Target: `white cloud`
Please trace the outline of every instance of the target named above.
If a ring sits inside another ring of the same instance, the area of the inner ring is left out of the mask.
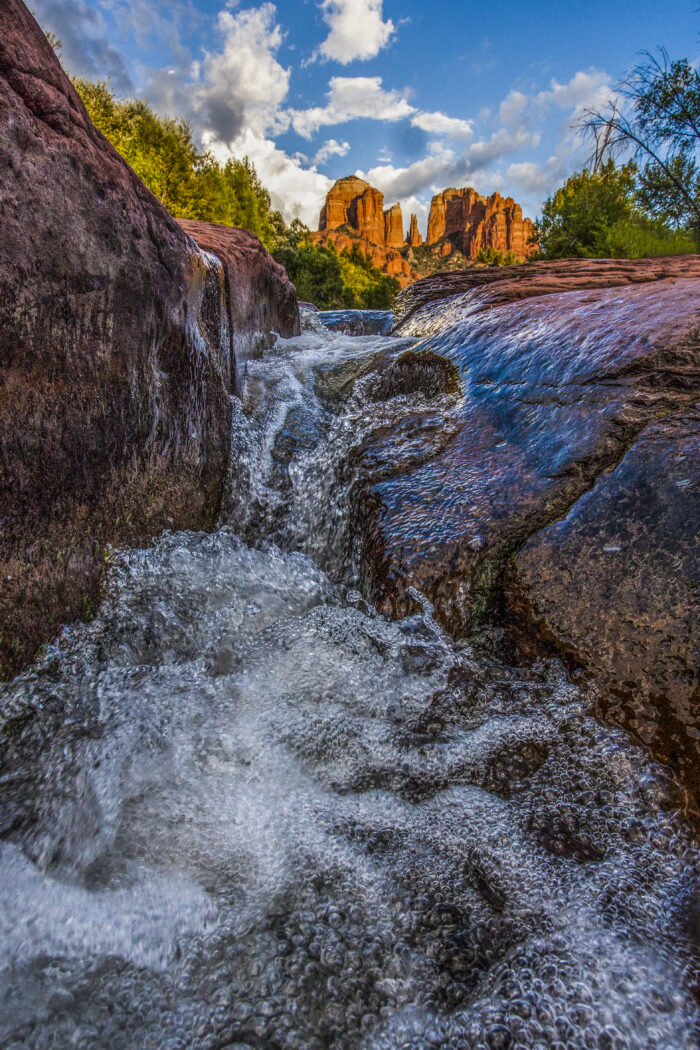
[[[431,154],[404,168],[396,168],[390,164],[379,165],[360,175],[390,197],[402,200],[441,190],[451,185],[460,186],[472,184],[492,165],[522,148],[536,146],[540,136],[523,128],[513,132],[501,128],[489,139],[470,144],[456,156],[453,149],[436,147]],[[489,173],[489,193],[503,180],[494,173]]]
[[[586,71],[579,71],[567,82],[562,84],[553,79],[548,89],[529,95],[518,90],[512,89],[500,105],[498,117],[500,123],[508,127],[530,122],[543,117],[550,109],[573,110],[575,114],[581,110],[604,102],[610,94],[611,77],[605,72],[600,70],[593,69]]]
[[[541,165],[533,162],[521,162],[511,164],[507,170],[508,183],[518,187],[528,194],[546,195],[552,187],[552,174],[544,169]]]
[[[600,100],[604,100],[610,95],[611,77],[603,71],[592,69],[587,72],[581,71],[577,72],[567,84],[560,84],[555,80],[551,81],[549,90],[540,92],[536,97],[538,104],[542,107],[553,105],[561,109],[588,107]]]
[[[473,134],[473,121],[450,117],[440,112],[421,112],[414,116],[411,121],[412,125],[432,134],[444,135],[454,138],[467,138]]]
[[[356,60],[364,61],[375,57],[388,44],[396,28],[391,20],[383,21],[382,0],[322,0],[320,5],[323,12],[323,18],[330,30],[329,35],[313,55],[325,60],[332,60],[344,65]]]
[[[330,80],[326,106],[301,110],[289,110],[289,116],[295,131],[308,139],[322,126],[342,124],[354,119],[363,118],[387,121],[394,121],[410,117],[416,113],[416,108],[408,102],[407,91],[383,90],[381,77],[335,77]]]
[[[193,61],[187,52],[179,67],[151,70],[144,93],[160,112],[173,116],[185,116],[191,123],[196,133],[226,143],[233,142],[246,128],[259,136],[279,133],[289,125],[281,106],[288,95],[290,72],[277,61],[276,55],[283,41],[283,31],[276,21],[276,8],[267,2],[258,7],[233,13],[228,10],[221,10],[216,18],[221,48],[205,51],[200,61]]]
[[[345,141],[341,143],[334,139],[329,139],[324,144],[317,152],[314,159],[314,164],[324,164],[330,157],[335,156],[343,157],[348,153],[351,147],[349,142]]]
[[[288,94],[290,71],[280,65],[275,56],[283,40],[282,30],[276,22],[276,9],[271,3],[264,3],[260,7],[241,11],[237,15],[223,9],[218,16],[218,27],[224,38],[223,50],[217,53],[206,52],[202,65],[202,81],[195,98],[195,106],[224,141],[231,137],[231,129],[240,130],[242,125],[256,133],[279,128],[281,104]]]

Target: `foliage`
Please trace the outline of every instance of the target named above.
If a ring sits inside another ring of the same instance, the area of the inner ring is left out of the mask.
[[[678,189],[679,184],[689,189],[694,200],[700,199],[700,176],[695,159],[688,156],[678,155],[668,161],[667,171],[656,163],[649,163],[640,174],[638,196],[640,204],[649,214],[675,229],[688,228],[697,228],[694,213],[686,197]]]
[[[209,221],[245,228],[256,234],[268,248],[274,244],[284,224],[280,215],[272,211],[270,197],[248,159],[230,159],[223,165],[194,144],[191,129],[185,120],[158,116],[143,99],[117,99],[106,81],[91,81],[77,77],[73,82],[84,103],[93,122],[170,212],[176,217]]]
[[[648,53],[645,62],[637,66],[619,85],[605,108],[586,112],[582,126],[595,140],[593,168],[596,172],[605,157],[630,155],[644,166],[640,178],[640,201],[651,215],[677,228],[688,227],[700,235],[700,177],[696,166],[700,145],[700,72],[685,59],[672,61],[663,49],[658,58]]]
[[[300,300],[310,302],[322,309],[389,309],[399,289],[398,282],[374,267],[370,256],[365,254],[357,244],[339,254],[331,241],[326,245],[313,244],[308,229],[297,219],[284,230],[273,250],[273,255],[286,269],[295,286]]]
[[[586,169],[570,177],[564,186],[545,202],[537,227],[541,257],[548,259],[578,257],[634,258],[693,253],[697,249],[693,232],[672,221],[661,190],[653,187],[644,171],[640,177],[635,163],[630,161],[619,168],[610,157],[595,171]]]
[[[479,250],[475,258],[475,263],[486,266],[494,266],[517,265],[520,261],[514,251],[510,250],[503,252],[490,246]]]
[[[636,167],[632,162],[618,168],[611,158],[595,173],[586,169],[574,175],[545,202],[537,226],[540,251],[544,258],[605,256],[608,230],[612,227],[630,222],[634,211]]]
[[[178,218],[196,219],[241,227],[255,233],[287,270],[301,298],[326,308],[389,308],[399,289],[398,283],[374,267],[370,259],[356,245],[339,255],[332,246],[322,247],[311,242],[308,229],[297,218],[287,227],[280,213],[272,209],[270,197],[248,159],[231,159],[222,164],[198,148],[187,121],[158,116],[143,99],[117,99],[106,81],[91,81],[78,77],[73,81],[93,122],[170,212]]]

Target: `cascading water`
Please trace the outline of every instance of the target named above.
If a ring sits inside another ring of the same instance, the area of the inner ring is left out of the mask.
[[[147,550],[116,553],[105,600],[91,625],[68,628],[37,664],[2,691],[2,808],[0,812],[0,1045],[10,1048],[320,1048],[558,1048],[691,1050],[698,1036],[692,910],[697,851],[679,815],[673,781],[622,733],[599,725],[590,714],[593,699],[554,662],[516,670],[445,636],[418,593],[413,616],[393,623],[376,615],[356,590],[358,566],[348,522],[346,463],[371,433],[405,434],[395,447],[408,458],[416,454],[411,414],[437,415],[448,433],[460,396],[373,398],[379,361],[406,349],[406,340],[332,334],[313,318],[304,333],[249,363],[242,405],[236,409],[230,485],[221,529],[213,534],[167,534]]]

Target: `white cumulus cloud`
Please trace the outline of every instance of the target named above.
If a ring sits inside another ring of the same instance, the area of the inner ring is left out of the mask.
[[[345,141],[341,143],[334,139],[329,139],[324,144],[317,152],[314,158],[314,164],[323,164],[333,156],[343,157],[348,153],[351,147],[349,142]]]
[[[390,42],[395,30],[394,23],[390,20],[383,20],[382,0],[322,0],[320,5],[324,19],[330,31],[327,37],[315,52],[314,57],[346,64],[356,60],[364,61],[375,57]]]
[[[248,156],[253,163],[263,184],[269,190],[273,207],[280,210],[288,222],[297,216],[313,229],[317,227],[320,209],[326,194],[333,181],[318,171],[315,166],[306,167],[300,158],[291,156],[277,146],[274,141],[246,130],[230,146],[213,139],[205,139],[205,143],[216,158],[223,162],[230,156]]]
[[[314,107],[304,110],[289,110],[289,116],[295,131],[308,139],[323,126],[342,124],[354,119],[363,118],[385,121],[395,121],[413,116],[417,111],[408,101],[407,91],[385,90],[382,86],[382,77],[334,77],[330,80],[326,106]]]
[[[440,112],[422,112],[415,115],[411,120],[411,124],[431,134],[443,135],[455,138],[467,138],[473,134],[473,121],[450,117]]]

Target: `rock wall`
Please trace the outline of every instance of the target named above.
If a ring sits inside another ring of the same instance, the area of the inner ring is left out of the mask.
[[[106,544],[142,542],[165,527],[202,528],[215,522],[228,467],[232,376],[230,325],[239,316],[226,308],[226,280],[231,268],[202,253],[93,125],[39,26],[20,0],[5,0],[0,9],[0,506],[0,675],[17,671],[62,624],[89,613],[98,598]],[[252,299],[275,295],[273,280],[245,293]],[[289,286],[279,283],[287,311],[292,309]]]
[[[351,176],[337,181],[328,193],[320,215],[319,231],[313,235],[317,244],[333,242],[340,251],[356,242],[372,257],[374,265],[397,278],[403,288],[418,278],[416,255],[410,251],[424,244],[416,216],[412,214],[409,231],[404,235],[401,206],[397,203],[384,212],[383,195],[359,177]],[[490,248],[503,252],[512,252],[522,261],[536,250],[531,241],[535,232],[534,223],[523,217],[521,207],[511,198],[504,198],[497,193],[486,199],[470,188],[446,190],[434,197],[431,205],[426,244],[432,246],[435,260],[445,260],[453,255],[459,266],[462,253],[466,260],[476,258],[480,250]]]
[[[475,258],[480,250],[490,248],[503,252],[512,251],[521,259],[525,259],[537,249],[530,242],[535,235],[535,227],[531,220],[523,218],[522,209],[511,197],[504,198],[497,192],[486,199],[471,188],[457,189],[450,188],[432,198],[428,225],[427,244],[435,244],[447,240],[468,258]]]

